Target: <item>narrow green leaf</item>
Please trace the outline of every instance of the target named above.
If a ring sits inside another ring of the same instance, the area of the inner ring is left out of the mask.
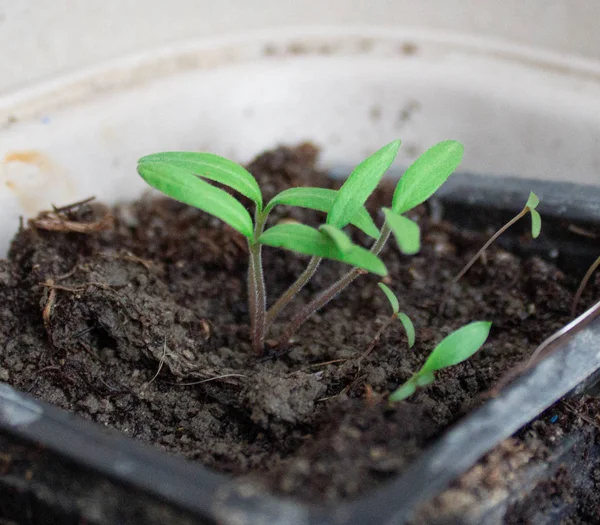
[[[241,203],[226,192],[210,184],[191,174],[188,170],[180,168],[161,162],[145,162],[138,165],[138,172],[148,184],[172,198],[200,209],[220,219],[245,236],[251,238],[253,234],[253,223],[250,215]]]
[[[397,314],[399,310],[399,304],[398,300],[396,296],[388,286],[381,282],[377,284],[384,293],[389,301],[393,311],[393,314]]]
[[[456,141],[449,140],[438,143],[420,156],[406,171],[399,181],[394,193],[392,204],[392,210],[397,213],[403,213],[412,209],[426,200],[439,188],[456,169],[462,160],[464,150],[463,145]]]
[[[406,332],[409,346],[409,348],[412,348],[415,342],[415,329],[413,324],[410,318],[404,312],[400,312],[396,315],[402,324]]]
[[[383,208],[387,223],[392,230],[396,239],[398,245],[402,253],[410,255],[415,254],[420,250],[420,230],[417,224],[404,216],[398,214],[387,208]]]
[[[480,349],[487,339],[491,326],[490,322],[481,321],[468,324],[450,334],[439,343],[430,355],[418,374],[422,374],[431,372],[455,365],[467,359]]]
[[[270,212],[276,205],[286,205],[311,209],[327,213],[330,211],[337,194],[336,190],[322,188],[306,187],[299,187],[285,190],[277,195],[270,201],[265,209],[266,212]],[[372,238],[377,239],[379,235],[379,231],[370,215],[363,205],[355,214],[350,223]]]
[[[330,238],[334,243],[340,252],[347,253],[352,250],[355,245],[347,234],[334,226],[330,225],[320,225],[319,230]]]
[[[534,239],[538,237],[541,231],[541,217],[538,211],[534,209],[530,209],[531,219],[531,232]]]
[[[394,402],[402,401],[406,399],[415,393],[417,387],[414,381],[409,380],[393,392],[389,397],[389,401]]]
[[[342,228],[352,220],[359,209],[363,206],[367,199],[375,189],[383,176],[393,162],[400,146],[400,141],[396,140],[385,146],[360,163],[353,171],[338,191],[335,200],[327,217],[327,223]]]
[[[262,209],[262,195],[256,179],[242,166],[228,159],[211,153],[189,152],[162,152],[143,157],[137,161],[139,165],[158,162],[188,171],[193,174],[219,183],[231,188],[252,200],[258,208]]]
[[[415,382],[417,386],[425,386],[430,384],[434,382],[435,380],[435,376],[433,372],[424,372],[426,373],[419,372],[415,377]]]
[[[378,257],[362,247],[355,245],[346,253],[341,252],[331,238],[318,230],[302,224],[279,224],[265,231],[259,239],[259,243],[270,246],[278,247],[305,254],[340,261],[364,269],[381,276],[387,275],[387,270],[384,264]]]
[[[531,210],[532,210],[536,209],[539,204],[539,199],[535,193],[532,192],[531,191],[527,201],[525,205],[525,207]]]

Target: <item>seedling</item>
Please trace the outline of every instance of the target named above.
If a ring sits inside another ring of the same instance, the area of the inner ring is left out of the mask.
[[[573,317],[576,315],[577,307],[580,299],[590,279],[594,273],[600,266],[600,255],[592,264],[587,271],[580,284],[575,295],[572,306],[571,313]]]
[[[436,346],[420,370],[413,375],[409,380],[391,394],[389,398],[391,402],[401,401],[413,395],[418,388],[432,383],[435,379],[435,372],[463,362],[479,350],[485,342],[489,334],[491,323],[486,321],[478,321],[466,325],[447,336]]]
[[[403,253],[415,253],[419,247],[419,227],[403,214],[428,199],[446,180],[462,161],[463,147],[456,141],[444,141],[429,149],[411,165],[397,184],[390,208],[384,209],[385,222],[380,232],[364,205],[396,157],[401,142],[396,140],[380,149],[357,166],[338,191],[320,188],[290,188],[280,193],[265,205],[258,183],[247,170],[235,162],[210,153],[176,152],[157,153],[138,160],[138,171],[147,183],[171,197],[200,209],[220,219],[246,237],[249,249],[248,296],[253,347],[257,355],[263,354],[266,333],[274,319],[312,277],[323,257],[352,265],[352,270],[310,302],[295,315],[280,336],[279,345],[282,350],[297,329],[316,311],[322,307],[362,273],[371,272],[384,277],[388,271],[378,255],[392,232]],[[292,286],[267,310],[262,264],[262,245],[280,248],[312,256],[307,268]],[[298,206],[324,212],[327,220],[318,229],[302,224],[278,224],[264,230],[270,213],[276,205]],[[375,240],[370,250],[355,244],[342,229],[349,225],[356,227]],[[250,200],[254,208],[254,219],[239,199],[207,181],[212,181],[229,188]]]
[[[514,224],[529,213],[531,216],[531,234],[534,239],[539,236],[541,229],[541,217],[539,213],[536,209],[539,203],[539,198],[531,191],[529,197],[523,209],[514,217],[496,232],[469,261],[461,271],[456,275],[452,281],[452,285],[459,281],[493,242],[503,233]]]
[[[383,283],[379,283],[378,285],[385,295],[389,302],[392,309],[392,315],[378,330],[372,340],[367,349],[359,359],[361,361],[369,355],[375,347],[384,331],[397,319],[402,323],[407,337],[409,349],[413,347],[415,340],[415,331],[413,323],[407,314],[399,311],[399,302],[396,296],[390,288]]]

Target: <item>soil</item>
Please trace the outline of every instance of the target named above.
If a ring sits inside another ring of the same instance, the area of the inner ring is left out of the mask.
[[[92,202],[61,213],[73,223],[95,223],[110,212],[114,218],[113,228],[78,232],[50,231],[35,221],[18,231],[6,260],[0,260],[0,380],[76,414],[222,472],[255,477],[276,491],[304,500],[329,502],[356,497],[400,473],[433,439],[480,402],[478,394],[487,391],[506,372],[525,360],[540,342],[570,320],[569,310],[577,281],[538,257],[520,258],[496,245],[448,292],[442,313],[438,305],[451,279],[483,243],[490,232],[464,231],[430,214],[424,205],[411,214],[421,225],[423,246],[418,256],[404,257],[390,241],[382,254],[390,273],[388,284],[398,293],[401,309],[411,317],[417,330],[417,344],[409,351],[401,323],[392,323],[367,359],[356,362],[391,312],[374,276],[365,275],[310,320],[294,338],[289,354],[271,359],[257,359],[250,350],[246,296],[247,248],[242,237],[224,224],[195,209],[170,200],[148,197],[110,209]],[[492,320],[491,336],[483,349],[470,360],[438,374],[438,379],[404,402],[389,406],[384,397],[419,368],[435,344],[452,331],[472,320]],[[249,166],[268,198],[290,186],[335,187],[336,183],[314,168],[317,150],[308,144],[294,148],[281,148],[261,155]],[[500,465],[498,458],[526,456],[526,461],[547,457],[554,438],[582,421],[561,404],[552,408],[559,421],[542,418],[514,438],[518,451],[496,450],[481,463]],[[265,247],[264,264],[269,301],[273,301],[303,269],[308,258]],[[324,263],[308,286],[273,326],[276,335],[291,313],[349,269],[340,263]],[[296,219],[316,226],[323,217],[314,211],[278,207],[270,220]],[[388,204],[393,187],[385,183],[369,201],[373,210]],[[600,277],[595,276],[581,302],[588,303],[600,293]],[[462,488],[477,485],[490,469],[460,481]],[[600,503],[590,494],[582,504],[591,513]],[[599,403],[590,400],[575,407],[592,413]],[[527,512],[516,507],[511,510],[516,522]],[[556,494],[556,483],[545,490]]]

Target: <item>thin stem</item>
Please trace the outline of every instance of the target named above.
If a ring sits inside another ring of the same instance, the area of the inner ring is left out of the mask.
[[[520,219],[526,215],[529,211],[529,208],[526,207],[518,214],[514,217],[497,231],[469,261],[461,271],[454,278],[450,284],[454,284],[460,280],[488,247],[503,233]]]
[[[266,295],[262,264],[262,245],[258,243],[258,239],[262,233],[267,216],[267,213],[260,213],[257,209],[255,220],[255,226],[253,238],[248,241],[250,258],[248,276],[248,297],[251,322],[251,332],[252,344],[255,354],[259,356],[263,354],[264,348],[266,309]]]
[[[353,268],[336,282],[328,288],[322,292],[314,299],[302,308],[291,320],[282,334],[279,339],[279,346],[280,350],[284,350],[287,346],[292,336],[304,323],[311,315],[320,309],[342,291],[358,277],[363,274],[368,273],[365,269]],[[386,222],[383,227],[377,240],[372,247],[370,251],[377,255],[382,250],[390,236],[391,230]]]
[[[362,360],[369,356],[380,339],[383,333],[397,317],[397,314],[394,313],[379,329],[371,341],[367,349],[358,359],[358,363],[362,362]]]
[[[576,314],[577,307],[580,299],[586,287],[588,282],[592,276],[595,271],[600,267],[600,257],[598,257],[590,267],[587,271],[580,284],[575,295],[573,302],[571,311],[571,315],[574,317]]]
[[[271,325],[280,313],[289,303],[303,288],[309,281],[315,273],[322,259],[319,257],[313,256],[310,260],[306,268],[293,284],[287,289],[269,309],[267,313],[265,331],[268,331]]]

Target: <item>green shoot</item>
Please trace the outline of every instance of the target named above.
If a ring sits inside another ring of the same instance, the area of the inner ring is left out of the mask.
[[[581,282],[575,294],[571,310],[571,315],[574,317],[576,314],[579,301],[589,281],[594,273],[600,266],[600,255],[592,264],[588,269]]]
[[[498,237],[514,224],[529,213],[531,216],[531,234],[534,239],[539,236],[541,229],[541,217],[539,213],[536,209],[539,203],[539,198],[531,191],[529,197],[524,207],[520,212],[497,231],[490,238],[453,279],[452,284],[458,282],[467,272],[485,251]]]
[[[401,251],[408,254],[414,253],[419,250],[420,238],[417,225],[401,215],[427,200],[447,179],[461,163],[464,147],[456,141],[444,141],[434,146],[421,155],[406,171],[396,186],[391,209],[384,209],[386,221],[370,251],[378,256],[393,231]],[[360,268],[354,268],[339,280],[321,293],[298,312],[292,319],[279,338],[279,348],[285,348],[292,336],[314,312],[319,310],[363,273]],[[354,202],[346,193],[354,190],[354,186],[345,183],[339,191],[336,199],[340,207],[344,206],[344,212],[338,212],[345,217],[349,216],[356,204],[365,202],[363,193]],[[394,152],[394,142],[376,152],[381,168],[387,169],[390,152]],[[351,176],[358,178],[360,174],[357,167]],[[336,225],[344,224],[345,218]],[[328,215],[328,225],[332,223]]]
[[[352,269],[337,282],[325,290],[294,316],[280,337],[280,348],[284,349],[292,335],[314,313],[363,273],[371,272],[385,277],[388,271],[378,255],[393,232],[402,253],[413,254],[419,250],[420,236],[418,225],[402,215],[431,196],[456,168],[462,159],[463,147],[456,141],[445,141],[428,150],[410,166],[396,187],[391,207],[384,210],[386,220],[380,232],[364,205],[396,157],[401,142],[397,140],[385,146],[359,164],[338,191],[319,188],[290,188],[277,195],[265,206],[260,188],[252,174],[235,162],[211,153],[168,152],[149,155],[138,160],[138,172],[147,183],[170,197],[198,208],[220,219],[247,238],[249,250],[248,295],[253,348],[258,356],[263,353],[266,334],[272,323],[281,311],[313,276],[323,257],[351,265]],[[262,245],[284,249],[312,256],[305,270],[267,312],[262,263]],[[326,213],[326,221],[317,229],[301,224],[280,224],[266,228],[269,213],[278,205],[303,207]],[[358,228],[375,240],[370,250],[355,244],[343,229],[349,225]],[[226,186],[251,201],[254,207],[253,218],[240,200],[210,182]],[[407,316],[399,311],[393,314],[402,322],[411,341],[410,331],[414,329]]]
[[[368,356],[372,351],[380,339],[385,330],[397,319],[400,321],[404,328],[407,337],[409,349],[413,347],[415,340],[415,331],[413,323],[407,314],[399,311],[399,302],[393,291],[381,281],[378,285],[385,295],[389,302],[392,309],[392,315],[379,329],[371,341],[365,352],[359,357],[359,362]]]
[[[392,403],[403,400],[414,394],[417,388],[432,383],[435,379],[435,372],[460,363],[469,358],[481,348],[487,339],[491,326],[490,322],[481,321],[471,323],[455,331],[443,339],[434,349],[420,370],[413,375],[410,379],[391,394],[389,399]]]

